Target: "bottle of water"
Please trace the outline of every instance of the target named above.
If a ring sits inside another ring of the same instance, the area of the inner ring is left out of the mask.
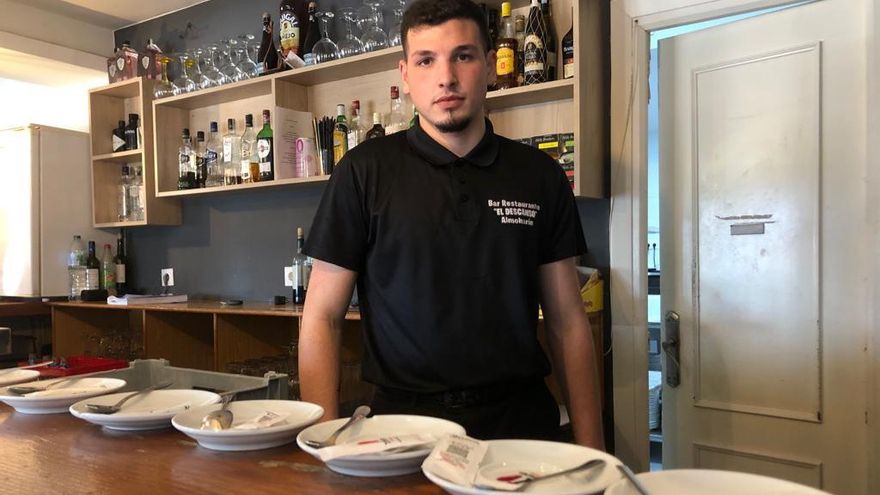
[[[69,251],[68,262],[69,300],[81,300],[81,291],[86,289],[86,251],[80,235],[74,235]]]

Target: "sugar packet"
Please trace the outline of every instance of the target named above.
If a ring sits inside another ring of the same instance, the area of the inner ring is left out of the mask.
[[[432,444],[437,441],[437,437],[431,434],[405,434],[401,435],[378,438],[366,438],[353,442],[323,448],[318,450],[321,460],[325,462],[339,457],[343,457],[392,451],[396,452],[424,445],[429,447]]]
[[[461,486],[472,486],[481,462],[485,456],[488,449],[488,443],[470,437],[458,435],[449,435],[438,442],[432,451],[422,464],[423,469],[444,479]]]
[[[271,427],[281,423],[290,415],[288,413],[280,414],[266,410],[261,415],[257,416],[250,420],[233,426],[232,429],[243,430],[253,430]]]

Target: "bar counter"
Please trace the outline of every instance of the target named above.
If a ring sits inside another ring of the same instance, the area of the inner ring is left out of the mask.
[[[271,449],[246,452],[217,452],[202,448],[193,440],[171,427],[161,430],[141,432],[116,432],[91,424],[67,414],[29,415],[18,413],[4,404],[0,404],[0,493],[31,494],[176,494],[301,494],[380,493],[384,495],[425,494],[439,495],[445,493],[421,474],[382,478],[357,478],[334,473],[293,443]]]

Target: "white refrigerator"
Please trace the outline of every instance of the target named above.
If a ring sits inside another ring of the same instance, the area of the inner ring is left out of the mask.
[[[100,258],[103,244],[108,243],[115,247],[115,233],[92,228],[92,205],[89,134],[34,124],[23,127],[0,130],[0,297],[14,297],[29,298],[64,296],[68,295],[67,254],[74,235],[81,234],[84,245],[89,240],[96,240],[96,255]]]

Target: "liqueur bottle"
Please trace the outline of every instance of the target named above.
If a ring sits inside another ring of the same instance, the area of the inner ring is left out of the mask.
[[[263,13],[262,18],[263,29],[261,43],[258,52],[258,64],[262,64],[263,72],[273,70],[279,67],[279,63],[278,52],[275,44],[273,32],[273,23],[271,17],[268,13]]]
[[[270,124],[271,118],[269,109],[265,109],[262,113],[263,122],[263,126],[257,135],[257,151],[259,163],[259,181],[267,181],[274,180],[273,145],[273,132]]]
[[[182,190],[194,188],[195,181],[196,163],[195,153],[192,146],[192,142],[189,129],[184,127],[182,135],[182,144],[179,150],[179,172],[178,189]]]
[[[119,120],[117,128],[113,130],[112,135],[112,151],[117,152],[126,151],[125,129],[126,125],[124,120]]]
[[[373,112],[373,125],[367,132],[365,136],[365,140],[367,140],[385,136],[385,130],[381,123],[381,115],[377,112]]]
[[[115,271],[115,286],[117,295],[120,296],[127,294],[126,271],[126,266],[127,260],[125,252],[125,243],[123,230],[121,228],[117,235],[117,251],[114,259]]]
[[[337,104],[337,116],[332,138],[333,144],[333,159],[334,163],[339,163],[343,156],[348,150],[348,128],[345,115],[345,108],[343,104]]]
[[[95,241],[88,241],[88,256],[86,260],[86,274],[85,281],[86,289],[92,290],[100,288],[100,263],[96,255],[96,246]]]
[[[282,59],[286,59],[289,53],[299,54],[300,44],[300,22],[295,10],[294,0],[282,0],[280,5],[279,28],[281,55]]]
[[[198,131],[197,134],[195,152],[196,157],[195,188],[204,188],[206,183],[207,176],[206,157],[206,152],[205,135],[203,131]]]
[[[517,45],[514,20],[511,17],[511,6],[510,2],[503,2],[501,6],[501,25],[496,45],[497,62],[496,63],[496,89],[505,89],[512,88],[517,86],[516,58]]]
[[[319,24],[315,16],[316,8],[316,3],[313,1],[308,3],[308,20],[306,32],[302,45],[303,53],[303,58],[307,65],[314,64],[313,50],[314,46],[321,38],[321,34]]]
[[[233,185],[242,183],[241,174],[241,137],[236,134],[235,123],[235,119],[229,118],[227,121],[227,132],[223,137],[222,144],[223,148],[222,159],[224,179],[225,185]]]
[[[126,150],[135,150],[140,148],[141,141],[141,137],[138,114],[132,113],[128,115],[129,121],[125,128],[125,134]]]
[[[398,86],[391,86],[390,91],[390,110],[388,124],[385,130],[388,135],[408,128],[409,118],[403,108],[403,103],[400,98]]]
[[[527,85],[541,83],[547,81],[547,53],[544,42],[545,38],[543,15],[538,0],[531,0],[531,4],[526,29],[524,55],[524,84]]]
[[[353,100],[351,104],[351,117],[349,122],[348,139],[347,145],[349,150],[353,148],[363,140],[363,131],[360,116],[360,100]]]
[[[544,45],[547,51],[547,80],[552,81],[557,79],[557,37],[551,9],[550,0],[541,0],[541,6],[544,23],[544,30],[545,34],[544,41]]]
[[[251,183],[259,181],[259,157],[257,153],[256,140],[256,133],[253,128],[253,115],[248,113],[245,117],[245,130],[241,137],[241,177],[243,183]]]
[[[515,21],[515,35],[517,42],[517,49],[515,66],[517,78],[517,85],[521,87],[524,83],[524,59],[525,37],[525,15],[517,15]]]
[[[293,288],[293,300],[294,304],[304,304],[307,292],[308,280],[310,273],[310,264],[307,256],[303,253],[304,239],[303,228],[297,227],[297,251],[293,258],[293,263],[292,272],[293,278],[292,282]]]
[[[101,264],[101,281],[100,288],[107,290],[110,295],[116,295],[115,271],[116,272],[110,244],[105,244],[100,262]]]
[[[563,68],[563,78],[566,79],[573,78],[575,71],[575,51],[573,33],[573,22],[572,26],[563,38],[561,48],[562,48]]]
[[[205,161],[205,165],[207,172],[205,187],[216,187],[224,184],[224,172],[221,164],[222,160],[223,147],[218,135],[218,122],[212,121],[209,125],[210,134],[206,144]]]

